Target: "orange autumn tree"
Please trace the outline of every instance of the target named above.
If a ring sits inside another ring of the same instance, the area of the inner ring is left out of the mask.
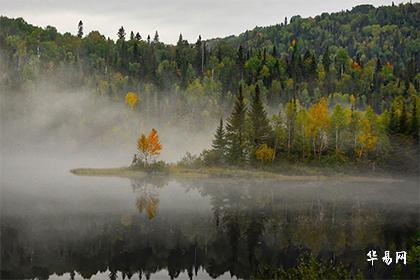
[[[158,130],[152,129],[148,136],[144,135],[146,134],[141,134],[137,142],[138,154],[138,158],[143,161],[145,166],[149,165],[153,158],[157,157],[160,153],[162,149],[162,146],[159,141],[159,137],[157,131]]]

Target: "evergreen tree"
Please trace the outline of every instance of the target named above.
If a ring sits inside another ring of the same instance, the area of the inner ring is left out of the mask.
[[[158,43],[159,41],[159,35],[157,30],[156,29],[153,41],[154,43]]]
[[[322,58],[322,62],[324,69],[325,72],[328,73],[330,69],[331,61],[330,54],[328,46],[324,53]]]
[[[82,38],[83,36],[83,23],[81,19],[78,24],[78,29],[77,36],[78,38]]]
[[[271,139],[272,134],[272,130],[260,96],[260,90],[257,82],[255,89],[255,94],[252,99],[251,108],[248,116],[251,124],[251,143],[254,149],[257,149],[261,144],[266,143]],[[251,155],[253,159],[255,155]]]
[[[395,110],[395,106],[393,103],[392,106],[390,108],[390,112],[389,129],[391,133],[393,133],[397,132],[399,129],[399,121],[396,114]]]
[[[135,39],[139,41],[143,38],[141,36],[138,31],[135,36]]]
[[[204,51],[202,42],[201,35],[199,35],[194,47],[196,51],[194,60],[193,65],[196,72],[200,75],[202,75],[204,71]]]
[[[124,29],[123,26],[121,26],[117,33],[118,37],[119,40],[123,40],[123,41],[125,40],[125,36],[126,34]]]
[[[408,132],[407,129],[408,128],[407,123],[407,112],[405,102],[404,100],[402,103],[401,116],[400,114],[399,125],[399,132],[403,134],[406,134]]]
[[[240,85],[238,94],[235,101],[234,108],[230,116],[227,120],[226,130],[227,150],[228,161],[232,164],[240,164],[245,161],[244,146],[244,128],[246,113],[246,109],[242,92],[242,85]]]
[[[415,139],[418,139],[419,135],[419,125],[417,113],[417,103],[415,97],[414,99],[412,112],[411,125],[411,133]]]
[[[219,164],[220,163],[224,163],[226,151],[226,145],[225,132],[223,123],[223,119],[221,117],[220,122],[220,123],[216,131],[212,145],[213,150],[215,153],[216,158]]]
[[[134,40],[135,36],[134,37],[134,33],[132,30],[130,33],[130,40]]]

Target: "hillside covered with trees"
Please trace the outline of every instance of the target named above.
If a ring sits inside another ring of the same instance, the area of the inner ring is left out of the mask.
[[[181,33],[176,45],[160,43],[158,31],[153,36],[116,27],[117,41],[106,38],[97,31],[84,35],[82,20],[75,24],[75,34],[61,34],[52,26],[42,28],[33,26],[20,19],[0,18],[0,83],[5,90],[30,91],[41,80],[49,80],[64,88],[89,88],[96,96],[124,103],[140,117],[154,118],[175,125],[186,125],[196,132],[221,120],[212,149],[203,153],[202,160],[208,164],[223,164],[240,165],[259,162],[270,163],[282,157],[292,160],[364,161],[373,166],[375,162],[393,160],[398,167],[417,164],[419,127],[420,54],[420,3],[376,7],[368,5],[357,6],[350,11],[319,15],[313,18],[292,17],[279,24],[268,27],[257,27],[240,35],[206,41],[199,38],[193,43],[184,40]]]

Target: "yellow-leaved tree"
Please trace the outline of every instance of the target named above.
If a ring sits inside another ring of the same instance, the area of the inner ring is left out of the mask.
[[[363,118],[361,121],[361,129],[358,134],[357,139],[357,143],[355,151],[357,155],[358,158],[361,158],[370,151],[375,149],[377,145],[378,141],[378,137],[373,133],[371,124],[367,118]]]
[[[125,103],[133,110],[137,105],[139,101],[139,99],[136,93],[132,92],[128,92],[125,97]]]
[[[312,140],[313,149],[314,155],[315,159],[318,151],[318,157],[320,160],[322,152],[327,146],[328,132],[330,125],[330,119],[328,109],[328,103],[326,98],[322,98],[319,102],[314,104],[309,111],[310,121],[309,130]]]
[[[275,151],[266,144],[263,144],[259,146],[255,153],[256,158],[263,163],[270,163],[274,160],[275,156]]]
[[[141,134],[137,142],[137,147],[139,152],[138,155],[139,159],[143,161],[145,166],[146,166],[150,163],[152,159],[159,155],[162,149],[162,146],[159,140],[159,137],[157,131],[158,130],[152,129],[148,136],[144,135],[146,134]]]

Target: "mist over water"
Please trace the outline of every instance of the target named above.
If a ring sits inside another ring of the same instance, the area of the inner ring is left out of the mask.
[[[1,210],[2,278],[68,278],[75,274],[75,278],[120,279],[131,275],[163,279],[173,278],[186,279],[236,278],[249,279],[268,268],[272,270],[296,266],[300,255],[310,252],[327,262],[343,263],[355,271],[361,270],[367,276],[389,277],[395,270],[379,265],[372,272],[366,262],[366,252],[373,248],[381,251],[390,249],[409,250],[409,240],[418,232],[419,186],[418,178],[399,178],[395,181],[374,183],[361,181],[347,182],[341,179],[284,181],[240,179],[177,179],[159,178],[129,179],[74,176],[68,170],[79,167],[104,167],[127,166],[136,148],[136,141],[140,132],[147,132],[154,127],[158,130],[164,148],[161,157],[164,161],[177,162],[187,150],[196,154],[208,147],[214,127],[203,126],[199,134],[181,125],[175,126],[167,116],[154,120],[129,111],[124,105],[84,91],[61,90],[41,87],[32,91],[1,94]],[[413,268],[408,267],[402,273],[409,276]]]
[[[87,166],[100,167],[129,165],[137,147],[137,139],[141,133],[147,133],[153,128],[157,129],[164,147],[160,159],[170,162],[175,162],[181,159],[186,152],[197,154],[210,146],[211,136],[214,129],[213,125],[200,126],[200,130],[196,131],[189,129],[185,123],[176,123],[172,121],[176,117],[167,114],[157,118],[148,116],[143,113],[130,111],[124,103],[113,101],[106,97],[96,95],[87,90],[76,91],[69,89],[64,89],[48,84],[44,86],[42,83],[35,89],[24,92],[4,92],[0,93],[1,105],[1,131],[0,135],[1,147],[1,153],[5,162],[21,157],[27,160],[45,157],[64,161],[66,164],[76,159],[82,165],[75,165],[70,168]]]
[[[365,258],[366,252],[372,248],[382,251],[389,249],[408,250],[408,240],[418,232],[418,186],[415,180],[378,183],[355,182],[351,183],[339,180],[291,181],[278,182],[267,180],[231,179],[180,179],[158,178],[128,179],[74,176],[67,171],[72,162],[39,158],[36,163],[32,160],[23,163],[3,165],[1,205],[2,237],[2,272],[5,278],[62,277],[68,278],[74,270],[77,277],[104,279],[115,273],[119,280],[125,275],[152,275],[151,279],[166,279],[170,277],[201,279],[238,277],[245,280],[269,263],[273,268],[294,266],[300,255],[308,251],[326,260],[343,263],[356,270],[360,269],[369,275],[389,276],[394,271],[378,265],[373,272],[369,270]],[[21,167],[28,171],[22,177]],[[404,272],[410,272],[410,266]]]

